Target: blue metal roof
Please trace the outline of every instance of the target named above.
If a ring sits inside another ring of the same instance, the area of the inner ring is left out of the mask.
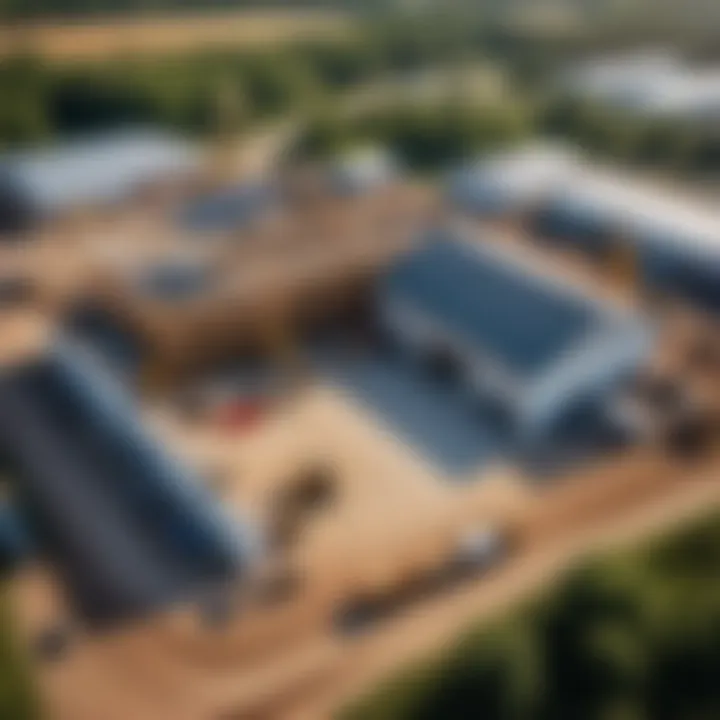
[[[152,611],[228,582],[246,567],[253,552],[251,531],[244,523],[232,522],[200,483],[145,433],[129,400],[85,358],[70,345],[61,343],[49,356],[0,376],[0,441],[20,479],[20,491],[30,511],[33,528],[55,566],[77,608],[89,622],[107,623]]]
[[[384,289],[387,296],[397,297],[470,344],[514,374],[522,376],[534,375],[547,367],[561,354],[598,327],[603,315],[600,308],[582,297],[554,285],[550,280],[530,272],[506,258],[482,246],[451,239],[435,239],[401,259],[386,278]]]
[[[456,475],[481,469],[501,460],[508,449],[507,439],[492,419],[483,415],[482,410],[462,389],[436,382],[424,372],[399,358],[386,357],[379,354],[359,358],[335,360],[330,356],[320,357],[318,363],[321,370],[331,381],[346,390],[364,406],[379,417],[385,426],[404,442],[449,475]]]

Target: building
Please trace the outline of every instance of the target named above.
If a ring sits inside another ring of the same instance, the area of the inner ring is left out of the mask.
[[[391,154],[379,148],[369,147],[345,153],[335,158],[331,163],[329,169],[329,179],[330,189],[335,193],[343,195],[356,195],[386,186],[396,179],[399,173],[399,166]]]
[[[636,257],[642,281],[651,290],[683,299],[702,308],[715,312],[720,311],[720,213],[698,202],[672,194],[616,173],[586,167],[582,173],[576,173],[571,181],[560,184],[549,196],[535,219],[535,225],[540,234],[562,240],[596,255],[606,255],[620,247],[629,248]]]
[[[654,50],[587,61],[563,74],[560,83],[560,91],[571,96],[643,115],[673,117],[700,122],[716,119],[720,110],[720,73],[716,67],[698,68],[687,65],[676,55],[670,51]]]
[[[259,224],[277,215],[281,210],[281,195],[278,188],[267,182],[247,182],[206,194],[191,201],[179,212],[177,220],[183,230],[204,234],[211,234],[250,230],[254,229]]]
[[[559,182],[571,173],[578,161],[576,153],[569,148],[559,145],[536,143],[484,156],[451,172],[445,182],[445,197],[451,207],[473,215],[490,216],[501,216],[522,213],[533,207]]]
[[[648,49],[638,51],[585,60],[572,67],[562,74],[560,81],[560,87],[564,92],[590,100],[622,105],[636,98],[668,84],[685,75],[686,69],[681,59],[673,51],[662,49]]]
[[[72,325],[110,357],[115,357],[125,369],[162,376],[165,382],[202,367],[207,367],[244,352],[276,355],[277,346],[364,312],[377,275],[418,237],[418,229],[425,226],[434,210],[435,197],[424,185],[390,187],[386,192],[347,198],[347,202],[330,203],[312,208],[295,208],[282,215],[280,222],[243,235],[243,242],[218,243],[188,242],[149,263],[110,263],[69,313]]]
[[[80,619],[91,625],[105,625],[154,612],[178,602],[198,600],[223,589],[249,568],[255,551],[249,528],[239,519],[231,521],[192,474],[169,458],[145,430],[129,400],[89,357],[65,340],[57,338],[46,351],[7,363],[0,369],[0,447],[15,480],[17,498],[39,549],[52,565]]]
[[[642,320],[627,310],[611,309],[532,269],[503,252],[454,233],[436,235],[396,263],[380,285],[378,301],[382,324],[399,346],[413,357],[425,359],[441,356],[452,362],[465,385],[481,400],[500,408],[517,438],[527,445],[541,442],[566,415],[588,405],[601,411],[602,404],[610,401],[611,391],[639,369],[652,347],[653,333]]]
[[[65,143],[55,147],[7,154],[0,159],[0,233],[24,230],[39,222],[81,209],[122,202],[159,183],[177,180],[199,168],[199,155],[192,147],[178,138],[151,130],[128,130]]]

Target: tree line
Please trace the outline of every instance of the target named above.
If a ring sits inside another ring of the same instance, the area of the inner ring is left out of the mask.
[[[713,126],[635,116],[553,95],[548,86],[556,71],[587,44],[596,52],[603,38],[542,35],[474,22],[459,23],[454,15],[443,13],[406,18],[389,15],[384,22],[360,23],[353,38],[307,41],[263,51],[198,51],[177,56],[113,59],[89,65],[57,65],[29,57],[15,57],[0,64],[0,148],[35,145],[58,138],[132,124],[152,124],[206,137],[221,130],[239,132],[265,118],[290,115],[310,122],[299,148],[310,154],[322,154],[345,145],[368,141],[386,143],[413,167],[432,168],[469,154],[528,134],[548,134],[568,138],[601,155],[674,171],[715,172],[720,168],[720,133]],[[426,68],[446,67],[480,57],[507,69],[513,86],[510,96],[486,107],[454,100],[441,107],[392,107],[362,115],[340,115],[333,109],[338,94],[380,78]]]
[[[569,573],[548,595],[500,619],[470,631],[441,657],[427,661],[385,684],[376,694],[345,711],[344,720],[465,720],[472,717],[499,720],[702,720],[720,717],[720,530],[720,515],[716,514],[650,544],[598,558]]]
[[[63,65],[45,62],[36,57],[10,57],[0,64],[0,147],[32,145],[77,133],[85,133],[131,123],[155,124],[191,133],[204,134],[215,132],[223,106],[232,105],[232,121],[238,131],[264,117],[308,111],[347,89],[385,73],[399,72],[447,60],[456,51],[452,35],[436,25],[430,33],[390,22],[369,30],[360,22],[356,36],[339,40],[306,41],[262,50],[195,51],[178,56],[117,58],[93,64]]]
[[[21,20],[39,18],[64,18],[85,17],[104,14],[117,14],[134,15],[147,12],[182,11],[193,10],[204,11],[216,9],[258,9],[281,8],[285,9],[339,7],[351,5],[350,0],[0,0],[0,20]]]

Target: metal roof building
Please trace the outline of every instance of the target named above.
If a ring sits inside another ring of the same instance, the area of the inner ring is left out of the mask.
[[[451,172],[446,179],[445,195],[452,206],[466,212],[479,215],[500,215],[523,211],[534,204],[573,170],[578,161],[578,155],[569,148],[556,144],[536,143],[482,157]]]
[[[335,191],[344,194],[359,194],[386,185],[396,177],[399,171],[398,164],[390,153],[380,148],[368,147],[348,152],[339,156],[332,161],[329,170],[329,180],[331,188]]]
[[[685,74],[685,67],[681,59],[671,50],[657,48],[585,60],[564,73],[560,81],[563,90],[591,99],[618,102],[631,99],[633,95],[672,81],[676,78]]]
[[[16,229],[12,225],[24,225],[40,219],[80,207],[119,202],[149,185],[163,180],[176,178],[197,168],[199,156],[191,146],[179,138],[150,129],[134,129],[68,142],[52,148],[10,153],[0,158],[0,229]]]
[[[720,110],[720,73],[717,68],[695,68],[684,63],[681,58],[669,51],[655,50],[588,61],[564,74],[560,83],[561,90],[575,96],[610,105],[622,109],[649,115],[660,115],[680,117],[687,119],[704,120],[715,118]]]
[[[538,226],[543,234],[564,238],[578,246],[602,251],[622,243],[635,247],[645,280],[650,286],[682,296],[712,310],[720,310],[720,214],[711,207],[690,199],[683,198],[616,173],[587,168],[583,172],[575,174],[572,180],[559,185],[548,198],[537,219]]]
[[[28,515],[32,531],[63,582],[72,605],[89,624],[106,624],[158,610],[173,603],[202,598],[203,593],[221,588],[246,569],[250,561],[252,544],[243,524],[231,522],[196,480],[170,459],[146,433],[135,412],[118,388],[80,351],[62,340],[45,356],[0,370],[0,445],[18,479],[18,496]]]
[[[454,235],[434,238],[396,264],[380,286],[380,311],[385,325],[403,346],[418,354],[448,353],[455,359],[470,387],[482,397],[489,397],[505,406],[519,435],[530,439],[541,435],[577,404],[603,398],[612,387],[640,367],[651,347],[653,334],[645,323],[629,312],[609,308],[529,268],[495,248]]]

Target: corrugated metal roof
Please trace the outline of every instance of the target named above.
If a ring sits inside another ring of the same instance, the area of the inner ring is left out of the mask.
[[[720,258],[720,214],[715,209],[688,198],[684,198],[636,180],[626,175],[587,167],[582,173],[575,173],[572,178],[558,187],[550,200],[550,205],[554,211],[598,222],[616,229],[619,235],[623,235],[631,241],[669,245],[687,254],[691,253]]]
[[[0,168],[4,177],[23,192],[36,211],[50,213],[79,205],[117,201],[136,190],[142,185],[176,173],[187,172],[196,166],[198,159],[196,151],[187,143],[176,137],[149,129],[133,129],[70,142],[52,148],[12,153],[0,158]]]
[[[564,87],[574,93],[630,110],[649,113],[693,117],[720,110],[720,73],[717,68],[697,68],[686,64],[673,52],[656,50],[589,61],[567,72],[563,80]]]
[[[548,368],[563,353],[572,349],[577,342],[599,328],[605,317],[600,307],[564,288],[557,287],[547,278],[537,275],[486,247],[456,239],[433,239],[421,248],[402,259],[388,275],[384,289],[388,297],[396,297],[444,325],[491,357],[512,373],[521,377],[534,376]]]
[[[532,202],[566,177],[580,161],[578,155],[572,148],[559,144],[535,143],[506,151],[483,156],[451,173],[447,180],[447,191],[451,201],[471,208],[482,209],[487,205],[500,204],[503,209],[510,209],[520,204]]]
[[[79,611],[90,621],[105,623],[148,612],[190,597],[205,588],[223,584],[244,568],[250,547],[245,526],[230,523],[210,497],[146,435],[126,400],[89,360],[67,345],[60,345],[51,356],[0,376],[0,439],[20,477],[19,492],[29,510],[34,530],[56,567]]]

